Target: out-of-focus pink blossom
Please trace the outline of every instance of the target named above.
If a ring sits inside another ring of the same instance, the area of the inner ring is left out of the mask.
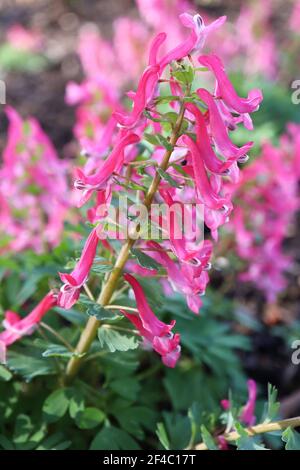
[[[47,247],[57,245],[60,240],[64,222],[70,203],[67,198],[67,186],[66,175],[67,165],[59,159],[51,142],[33,117],[23,121],[16,111],[10,107],[6,107],[6,113],[9,120],[8,141],[3,153],[3,162],[0,172],[0,192],[2,202],[0,208],[0,223],[1,231],[9,238],[4,248],[19,251],[30,248],[37,252],[43,252]]]
[[[292,261],[283,251],[283,244],[296,211],[300,205],[298,190],[300,175],[299,156],[299,126],[295,125],[290,129],[296,129],[292,133],[284,135],[281,139],[280,147],[277,148],[268,143],[264,145],[260,156],[243,171],[239,182],[233,186],[234,196],[238,202],[229,226],[230,231],[234,231],[237,253],[246,263],[245,269],[240,276],[241,280],[254,283],[265,295],[269,302],[274,302],[278,294],[286,287],[285,271],[290,268]]]
[[[243,408],[240,417],[241,421],[247,425],[247,426],[251,426],[255,424],[255,409],[257,392],[257,388],[255,380],[249,379],[247,383],[248,389],[248,400],[244,407]]]
[[[255,424],[255,410],[257,395],[257,386],[255,381],[251,379],[247,380],[248,395],[248,399],[246,403],[243,407],[239,416],[239,418],[242,422],[248,426],[251,426]],[[231,404],[228,399],[222,399],[221,404],[222,408],[226,411],[230,410]]]
[[[40,33],[29,29],[24,28],[21,24],[14,24],[7,30],[6,34],[6,38],[9,43],[14,47],[19,50],[32,51],[34,52],[40,50],[42,45],[42,37]]]
[[[0,333],[0,362],[6,362],[6,348],[10,345],[26,335],[31,335],[42,318],[57,302],[56,296],[51,290],[31,312],[26,317],[22,318],[16,313],[8,310],[5,314],[5,319],[3,323],[5,330]]]

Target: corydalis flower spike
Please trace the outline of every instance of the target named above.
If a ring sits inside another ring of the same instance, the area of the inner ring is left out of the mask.
[[[263,98],[261,90],[257,89],[254,89],[250,91],[247,98],[242,98],[238,96],[232,84],[226,74],[223,63],[221,61],[216,55],[203,55],[198,58],[199,63],[209,68],[215,75],[217,82],[217,96],[222,99],[231,110],[240,114],[251,113],[258,110],[260,104]]]
[[[130,314],[124,311],[122,312],[137,328],[141,336],[151,343],[155,351],[162,356],[163,363],[169,367],[174,367],[180,355],[180,348],[179,343],[181,335],[170,333],[175,324],[173,320],[170,325],[168,325],[160,321],[154,314],[150,308],[143,292],[142,288],[138,282],[134,277],[127,273],[128,274],[124,274],[124,279],[132,286],[136,300],[139,314],[138,316]]]
[[[99,239],[97,235],[97,230],[95,227],[90,234],[86,242],[80,258],[71,274],[63,273],[59,273],[61,279],[64,284],[61,288],[58,298],[58,304],[65,309],[71,308],[78,300],[80,293],[80,289],[87,280],[91,268],[95,257]]]

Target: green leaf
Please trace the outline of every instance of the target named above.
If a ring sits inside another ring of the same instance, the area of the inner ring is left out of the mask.
[[[65,415],[69,406],[69,402],[68,389],[63,388],[55,391],[50,394],[45,401],[43,407],[43,411],[45,418],[47,422],[52,423],[57,421]]]
[[[280,404],[277,400],[277,398],[278,392],[276,388],[270,384],[268,384],[268,401],[264,411],[263,422],[269,422],[274,420],[278,417],[278,413],[280,405]]]
[[[173,150],[173,147],[167,139],[167,138],[160,134],[156,134],[144,133],[144,138],[153,145],[156,146],[163,146],[166,150],[171,151]]]
[[[98,304],[92,304],[86,311],[87,315],[96,317],[97,319],[102,321],[107,320],[113,320],[117,319],[121,317],[121,315],[115,311],[111,311],[107,308],[105,308]]]
[[[20,374],[25,380],[30,381],[37,376],[52,375],[57,373],[54,363],[51,361],[46,361],[40,357],[36,357],[28,355],[14,351],[10,351],[8,358],[8,368],[16,373]],[[38,350],[40,356],[41,354],[41,350]]]
[[[125,408],[117,410],[114,414],[119,423],[121,428],[129,433],[138,439],[144,439],[145,435],[143,428],[145,428],[152,431],[155,426],[156,420],[156,413],[148,408],[141,406],[126,406]]]
[[[182,69],[172,71],[171,75],[178,81],[182,83],[187,85],[192,83],[194,79],[194,71],[193,67],[189,66],[186,66]]]
[[[162,266],[158,263],[152,258],[145,253],[139,250],[135,249],[131,249],[131,251],[134,256],[137,260],[140,265],[141,266],[148,269],[153,270],[159,270]]]
[[[10,71],[11,70],[32,72],[31,73],[39,72],[44,69],[47,65],[47,60],[42,55],[21,49],[15,47],[9,43],[4,43],[0,48],[0,65],[2,69]]]
[[[45,439],[37,448],[36,450],[64,450],[68,448],[72,443],[73,442],[67,440],[63,440],[64,438],[64,434],[59,432],[58,432],[54,434]]]
[[[126,432],[122,430],[112,426],[103,429],[96,435],[91,444],[90,449],[91,450],[139,450],[140,448],[136,441]]]
[[[126,351],[131,350],[137,348],[139,343],[134,336],[129,337],[121,334],[113,329],[103,325],[98,330],[98,337],[100,344],[102,348],[107,347],[110,352],[121,351]]]
[[[157,427],[156,434],[160,442],[164,448],[164,449],[169,450],[170,450],[170,445],[166,430],[164,424],[161,422],[157,424]]]
[[[205,444],[209,450],[218,450],[218,447],[215,442],[212,436],[203,424],[201,427],[201,431],[202,439]]]
[[[123,378],[114,380],[110,382],[110,388],[115,392],[121,396],[127,399],[129,399],[135,401],[137,398],[138,394],[140,391],[141,387],[137,380],[134,378],[128,377],[130,378]]]
[[[8,381],[12,378],[12,373],[7,369],[4,366],[0,365],[0,380],[3,381],[7,382]]]
[[[156,98],[156,100],[158,104],[169,103],[173,101],[179,101],[180,99],[180,97],[175,95],[163,95],[165,96],[160,96]]]
[[[70,392],[71,397],[69,403],[69,413],[71,418],[74,419],[83,411],[85,407],[84,398],[82,394],[78,389],[73,388]]]
[[[289,427],[288,428],[284,430],[282,434],[282,439],[284,443],[285,441],[285,450],[300,450],[300,434],[292,429],[293,428]]]
[[[0,437],[0,449],[9,450],[14,450],[14,446],[12,442],[5,436],[1,434]]]
[[[263,444],[258,441],[258,436],[249,436],[241,424],[237,422],[235,425],[236,429],[240,436],[236,441],[237,449],[238,450],[269,450],[265,448]]]
[[[180,188],[181,186],[175,179],[166,172],[161,169],[162,168],[157,168],[157,172],[160,176],[161,178],[165,180],[173,187]]]
[[[55,307],[54,310],[71,323],[76,325],[79,326],[85,326],[86,321],[86,317],[80,312],[78,310],[72,309],[66,310],[62,308],[58,307]]]
[[[81,429],[92,429],[96,427],[101,423],[103,422],[105,418],[105,414],[100,410],[98,408],[92,407],[87,407],[81,412],[76,416],[76,422],[77,426]]]
[[[103,274],[109,272],[113,269],[113,266],[110,264],[102,264],[97,263],[93,264],[91,271],[96,274]]]
[[[43,357],[62,357],[69,358],[75,355],[71,352],[64,346],[53,344],[51,344],[42,354]]]

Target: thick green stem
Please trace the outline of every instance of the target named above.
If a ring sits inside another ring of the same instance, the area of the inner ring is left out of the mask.
[[[249,436],[253,436],[259,434],[283,430],[289,427],[294,428],[300,426],[300,416],[292,418],[278,421],[269,423],[264,423],[245,429],[245,430]],[[229,433],[222,435],[228,442],[236,441],[240,436],[240,435],[237,431],[233,431]],[[202,443],[195,446],[195,450],[208,450],[208,449],[205,443]]]
[[[134,244],[137,237],[133,236],[129,238],[123,246],[117,258],[113,269],[108,279],[103,288],[98,301],[100,305],[105,306],[109,303],[114,292],[117,286],[118,281],[123,271],[123,269],[130,255],[130,251]],[[89,350],[91,345],[97,334],[97,331],[101,322],[94,317],[90,317],[82,333],[75,350],[79,355],[85,354]],[[170,143],[171,149],[166,151],[161,164],[160,167],[163,171],[167,170],[170,157],[180,134],[182,124],[184,116],[184,104],[182,103],[179,114],[170,139]],[[70,382],[74,378],[78,371],[83,357],[73,356],[68,363],[66,371],[66,382]],[[149,209],[157,191],[161,178],[157,171],[145,197],[144,204],[148,210]]]

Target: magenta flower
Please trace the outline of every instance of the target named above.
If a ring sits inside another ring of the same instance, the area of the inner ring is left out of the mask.
[[[226,16],[222,16],[206,27],[202,18],[199,14],[191,15],[187,13],[180,14],[180,19],[183,25],[191,30],[191,31],[187,39],[180,44],[169,52],[161,59],[160,64],[162,71],[170,62],[180,60],[185,57],[194,52],[199,52],[202,48],[209,33],[220,27],[226,20]]]
[[[255,381],[251,379],[247,380],[248,394],[248,398],[247,402],[242,409],[241,414],[240,412],[239,418],[242,422],[248,426],[251,426],[255,424],[255,407],[257,395],[257,386]],[[227,411],[231,409],[231,403],[228,399],[224,399],[220,402],[223,409]]]
[[[217,106],[213,97],[207,90],[203,89],[198,89],[197,93],[200,99],[208,106],[209,114],[209,123],[212,136],[213,139],[218,151],[232,162],[247,154],[247,153],[253,145],[253,142],[249,142],[244,145],[240,148],[233,144],[228,136],[228,132],[226,128]]]
[[[257,393],[257,388],[256,383],[254,380],[250,379],[247,381],[248,391],[248,400],[246,404],[243,408],[241,413],[240,418],[246,425],[251,426],[255,424],[255,408]]]
[[[122,127],[131,128],[137,124],[140,119],[142,114],[145,109],[151,102],[154,96],[157,86],[159,78],[159,72],[160,68],[159,65],[151,65],[146,68],[140,79],[136,93],[132,96],[133,102],[133,107],[131,113],[127,113],[115,112],[113,115],[117,120]]]
[[[6,347],[10,345],[24,336],[32,334],[36,326],[41,320],[44,315],[57,303],[57,298],[51,290],[32,311],[32,312],[22,319],[17,313],[8,310],[5,314],[5,319],[3,323],[5,330],[0,333],[0,362],[6,362]]]
[[[213,151],[207,129],[207,127],[204,116],[198,108],[192,103],[187,103],[186,106],[187,110],[193,114],[195,118],[196,141],[199,153],[206,167],[210,172],[221,175],[225,173],[229,167],[233,163],[233,159],[229,159],[225,162],[220,160]]]
[[[153,241],[149,241],[146,245],[150,248],[154,248],[153,252],[146,252],[167,270],[168,280],[174,291],[179,292],[185,295],[188,307],[197,315],[202,304],[201,297],[205,292],[206,287],[209,280],[207,271],[205,269],[207,265],[209,249],[206,243],[199,251],[196,259],[196,263],[189,262],[176,263],[166,252],[162,251],[162,247],[157,243]]]
[[[122,167],[124,160],[124,151],[126,146],[133,144],[139,141],[139,137],[135,134],[125,132],[125,136],[121,131],[120,137],[113,150],[109,156],[95,174],[86,176],[81,169],[76,169],[77,177],[74,183],[74,187],[82,192],[82,196],[79,202],[79,207],[89,200],[94,191],[98,191],[105,188],[107,182],[114,172],[118,172]]]
[[[152,66],[157,65],[158,61],[158,57],[157,57],[159,49],[166,39],[167,37],[166,33],[160,33],[155,36],[150,45],[148,66]]]
[[[86,241],[79,260],[76,265],[75,269],[70,274],[64,273],[59,273],[61,279],[64,284],[61,288],[58,298],[58,304],[65,309],[70,309],[77,301],[79,297],[81,288],[88,278],[88,275],[92,266],[96,253],[98,242],[97,230],[95,227],[92,231]]]
[[[226,74],[222,61],[215,55],[203,55],[198,58],[199,63],[204,66],[209,68],[215,75],[217,82],[216,96],[224,101],[231,111],[241,114],[247,113],[251,113],[258,110],[260,104],[263,98],[261,90],[257,89],[254,89],[250,91],[247,98],[242,98],[238,96],[232,84]]]
[[[228,203],[227,199],[223,197],[218,195],[214,190],[207,175],[201,155],[198,147],[191,137],[184,135],[182,138],[182,140],[187,146],[191,153],[193,165],[194,177],[197,190],[198,196],[208,208],[216,210],[220,209],[227,205]]]
[[[137,280],[131,275],[126,273],[124,276],[125,280],[130,284],[134,292],[139,313],[138,315],[130,314],[125,311],[121,311],[135,326],[138,330],[141,336],[151,343],[154,350],[161,355],[163,364],[169,367],[175,367],[176,363],[180,356],[180,336],[178,333],[174,334],[171,331],[175,324],[174,320],[168,325],[159,320],[155,315],[148,304],[143,291]]]

